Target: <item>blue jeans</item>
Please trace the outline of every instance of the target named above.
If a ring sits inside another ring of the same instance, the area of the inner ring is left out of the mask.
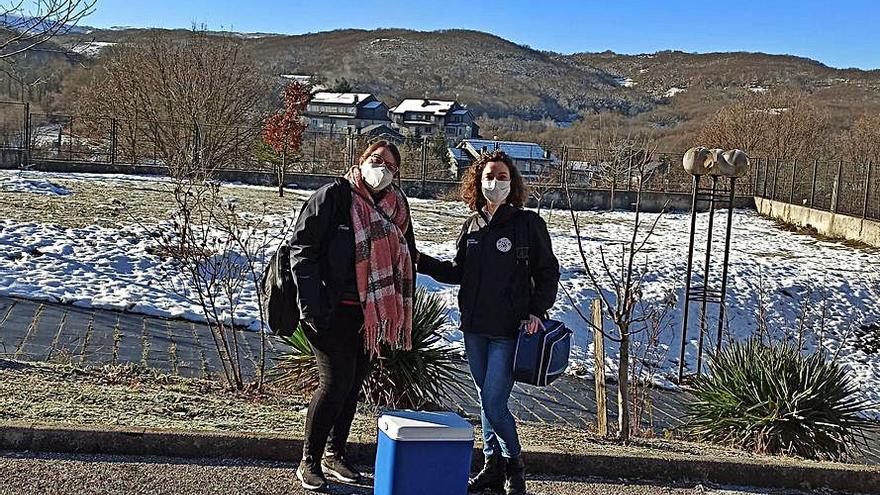
[[[467,358],[472,376],[480,399],[482,430],[484,442],[483,451],[487,457],[496,454],[499,450],[504,458],[519,457],[521,450],[515,420],[508,407],[508,401],[514,384],[513,373],[513,363],[516,346],[516,339],[495,339],[484,336],[465,333],[464,337]]]

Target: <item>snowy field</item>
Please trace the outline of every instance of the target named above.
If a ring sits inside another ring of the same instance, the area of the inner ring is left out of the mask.
[[[162,261],[148,253],[151,243],[141,228],[113,213],[108,203],[117,196],[160,221],[169,203],[149,198],[168,194],[163,179],[151,177],[0,172],[0,294],[202,321],[199,307],[160,284]],[[777,339],[801,340],[805,350],[824,348],[849,368],[867,396],[880,402],[880,250],[870,250],[788,231],[751,211],[737,210],[734,215],[725,338],[746,338],[764,327]],[[689,221],[688,213],[663,214],[637,263],[645,272],[642,294],[649,308],[671,302],[669,313],[657,325],[660,331],[654,357],[658,381],[665,382],[677,371]],[[592,335],[575,308],[587,315],[595,293],[582,264],[568,211],[544,210],[541,215],[549,222],[555,252],[561,263],[563,288],[550,315],[575,329],[574,360],[587,370],[592,368]],[[412,199],[417,241],[422,251],[443,258],[451,258],[460,224],[468,213],[462,204]],[[631,236],[634,214],[627,212],[580,212],[580,222],[588,261],[594,271],[601,272],[600,245],[611,267],[620,267],[622,244]],[[223,185],[224,193],[241,199],[243,206],[265,202],[275,206],[268,218],[270,229],[279,229],[284,218],[290,218],[309,192],[293,190],[280,202],[273,188]],[[446,337],[458,346],[462,338],[457,328],[456,288],[440,284],[420,275],[419,284],[442,296],[450,309]],[[248,289],[235,316],[238,324],[258,329],[255,294]],[[699,305],[692,302],[686,359],[689,371],[694,371]],[[717,325],[716,308],[710,306],[708,348],[713,345]],[[726,211],[716,217],[716,247],[725,229]],[[698,250],[695,263],[696,283],[701,283],[703,257]],[[721,250],[715,252],[712,271],[720,278]],[[706,230],[708,215],[698,215],[698,233]],[[704,245],[706,235],[699,235],[696,246]],[[646,214],[645,221],[651,223],[657,215]],[[617,354],[611,341],[608,356]],[[636,338],[644,343],[645,332]]]

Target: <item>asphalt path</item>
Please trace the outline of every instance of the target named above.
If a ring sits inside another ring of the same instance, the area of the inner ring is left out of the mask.
[[[242,460],[194,459],[97,455],[84,455],[22,452],[0,452],[0,495],[33,494],[152,494],[297,495],[309,493],[300,487],[294,476],[296,464]],[[694,483],[665,483],[624,480],[603,480],[586,478],[529,476],[528,481],[529,493],[535,495],[590,495],[595,494],[618,495],[685,495],[796,494],[815,493],[825,495],[832,493],[828,491],[806,492],[758,489],[739,487],[723,487]],[[365,484],[357,485],[331,484],[324,493],[352,495],[371,494],[370,476]]]

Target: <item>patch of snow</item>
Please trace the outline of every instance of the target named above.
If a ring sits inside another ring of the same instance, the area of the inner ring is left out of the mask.
[[[78,44],[71,49],[72,51],[88,57],[96,57],[104,48],[118,44],[114,42],[101,42],[93,41]]]
[[[636,85],[637,84],[633,79],[626,77],[627,78],[620,77],[616,78],[615,77],[615,81],[619,86],[628,87],[632,87]]]
[[[639,69],[639,73],[642,74],[647,72],[650,70],[647,68],[641,68],[643,69]]]
[[[29,193],[42,195],[59,196],[66,196],[72,194],[69,190],[46,179],[42,178],[30,178],[24,177],[18,174],[13,175],[0,176],[0,191],[4,192],[21,193]]]
[[[765,87],[759,86],[752,86],[748,88],[749,91],[758,94],[765,93],[769,91],[769,89]]]
[[[672,87],[664,93],[664,97],[669,98],[671,98],[680,93],[686,92],[687,90],[683,88],[673,87]]]

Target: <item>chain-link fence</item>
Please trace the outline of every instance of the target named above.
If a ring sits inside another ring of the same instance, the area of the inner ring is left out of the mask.
[[[766,159],[753,164],[753,169],[758,175],[755,179],[755,195],[761,197],[816,209],[862,218],[880,220],[880,174],[877,170],[877,164],[870,161],[852,163],[838,160],[804,162],[796,160]]]

